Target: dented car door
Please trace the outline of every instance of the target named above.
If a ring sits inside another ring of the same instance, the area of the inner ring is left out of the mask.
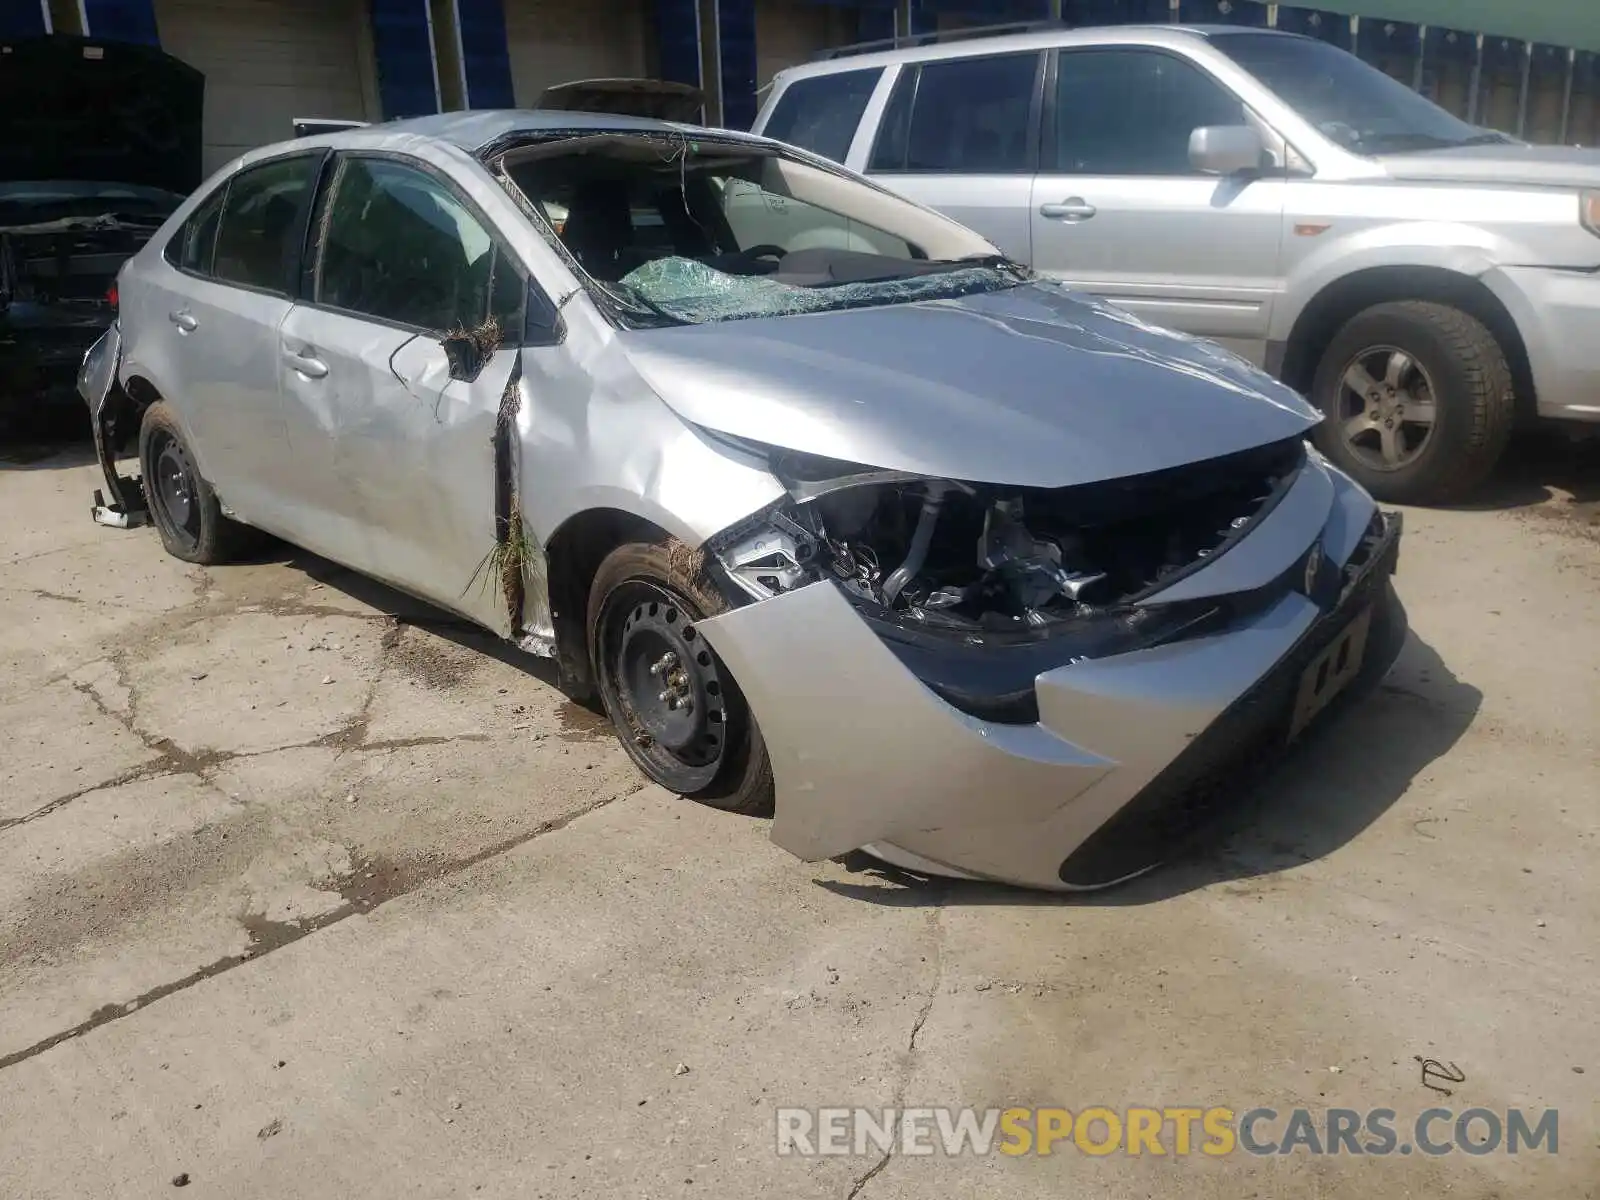
[[[510,621],[487,563],[495,542],[492,440],[496,412],[515,369],[526,279],[485,220],[455,188],[420,164],[388,157],[350,156],[339,164],[315,225],[311,280],[279,331],[285,416],[301,474],[317,475],[299,494],[319,498],[294,520],[312,549],[507,634]]]

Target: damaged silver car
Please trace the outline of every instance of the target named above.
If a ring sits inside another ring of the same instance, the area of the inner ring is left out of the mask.
[[[729,810],[775,813],[773,840],[808,861],[863,849],[907,870],[1060,889],[1104,886],[1148,869],[1269,748],[1293,739],[1334,700],[1386,671],[1406,631],[1392,588],[1400,523],[1304,443],[1318,416],[1298,396],[1225,352],[1033,278],[973,232],[821,159],[761,138],[626,116],[558,112],[453,114],[305,139],[248,154],[200,190],[121,274],[121,323],[88,358],[83,378],[108,473],[104,520],[133,524],[147,511],[168,551],[190,562],[223,562],[252,528],[267,531],[454,612],[557,662],[566,691],[602,703],[638,768],[663,787]],[[138,428],[139,479],[118,474],[112,448]]]

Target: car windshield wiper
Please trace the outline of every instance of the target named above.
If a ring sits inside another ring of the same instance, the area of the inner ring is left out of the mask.
[[[1411,150],[1451,149],[1469,146],[1493,144],[1510,144],[1512,140],[1503,134],[1491,131],[1486,131],[1464,138],[1447,138],[1419,132],[1399,132],[1362,135],[1359,139],[1361,147],[1369,152]]]

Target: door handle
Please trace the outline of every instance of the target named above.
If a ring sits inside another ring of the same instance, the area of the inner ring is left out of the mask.
[[[302,354],[285,349],[283,355],[286,362],[295,370],[302,375],[312,379],[319,379],[328,375],[329,367],[324,361],[311,354]]]
[[[1096,215],[1097,211],[1096,207],[1079,197],[1072,197],[1062,202],[1040,204],[1039,214],[1047,218],[1076,222],[1089,219]]]
[[[169,313],[169,320],[180,332],[185,334],[194,332],[198,327],[198,322],[194,316],[186,310],[180,310]]]

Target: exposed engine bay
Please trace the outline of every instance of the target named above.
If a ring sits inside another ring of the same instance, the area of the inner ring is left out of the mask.
[[[1060,489],[1030,489],[870,472],[823,482],[800,478],[808,463],[780,457],[773,465],[796,500],[772,509],[719,540],[718,557],[733,582],[755,600],[764,599],[822,579],[833,579],[868,610],[933,631],[940,629],[985,641],[1049,633],[1054,626],[1124,607],[1144,599],[1217,555],[1264,516],[1293,481],[1306,452],[1297,438],[1217,459],[1135,477]]]

